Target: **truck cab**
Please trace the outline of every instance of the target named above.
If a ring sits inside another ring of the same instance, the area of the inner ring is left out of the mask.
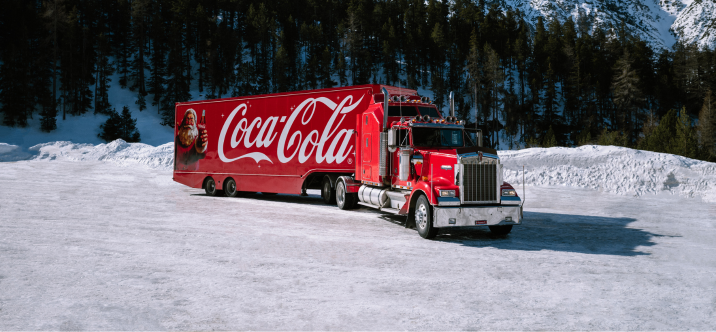
[[[374,102],[361,114],[357,114],[356,151],[356,172],[353,177],[342,176],[336,187],[336,201],[341,209],[352,208],[356,204],[378,209],[382,211],[407,216],[406,226],[414,224],[423,238],[435,237],[439,228],[488,226],[492,232],[503,236],[510,232],[513,225],[521,224],[522,214],[521,201],[513,187],[503,182],[502,165],[496,151],[482,146],[480,131],[469,132],[454,115],[451,98],[451,116],[444,117],[428,99],[417,94],[403,95],[389,92],[384,87],[381,94],[374,95]]]

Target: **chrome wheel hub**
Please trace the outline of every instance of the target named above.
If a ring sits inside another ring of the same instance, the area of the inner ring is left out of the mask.
[[[416,223],[421,229],[425,229],[427,227],[428,217],[427,209],[425,205],[421,204],[416,208],[415,213],[415,219]]]
[[[336,197],[337,203],[339,206],[343,206],[344,205],[345,197],[345,191],[344,187],[342,183],[339,183],[336,188]]]

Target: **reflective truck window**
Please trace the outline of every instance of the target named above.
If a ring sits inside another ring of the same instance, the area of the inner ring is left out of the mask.
[[[413,117],[417,115],[418,114],[416,109],[415,106],[389,106],[388,113],[389,116],[394,116]]]
[[[464,146],[464,143],[462,130],[456,129],[425,128],[424,128],[417,127],[412,129],[413,141],[414,146],[429,147],[460,147]]]
[[[437,109],[430,107],[418,107],[418,109],[420,113],[420,115],[428,115],[432,118],[439,118],[441,117],[438,112]]]

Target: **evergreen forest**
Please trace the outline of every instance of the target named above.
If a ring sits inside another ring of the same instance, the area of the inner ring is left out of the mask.
[[[390,84],[433,91],[433,101],[445,114],[450,90],[455,92],[457,116],[485,133],[485,144],[503,149],[535,146],[620,145],[716,161],[716,51],[678,42],[669,49],[655,49],[632,35],[625,26],[604,26],[588,15],[562,21],[547,18],[528,23],[520,11],[504,10],[485,0],[49,0],[4,0],[0,18],[0,116],[3,126],[28,126],[28,119],[39,116],[42,130],[53,131],[58,117],[65,118],[90,112],[118,116],[108,101],[108,87],[116,84],[137,94],[135,109],[161,113],[165,125],[173,126],[173,103],[190,99],[190,88],[203,92],[207,99],[372,83]]]

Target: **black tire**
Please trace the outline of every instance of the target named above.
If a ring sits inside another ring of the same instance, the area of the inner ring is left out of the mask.
[[[499,237],[504,237],[508,235],[511,231],[513,226],[511,225],[503,225],[499,226],[489,226],[489,228],[492,234]]]
[[[237,197],[239,194],[235,180],[231,178],[227,178],[225,181],[223,186],[225,195],[228,197]]]
[[[336,196],[335,191],[331,186],[331,184],[330,179],[326,178],[323,181],[321,192],[321,195],[325,203],[329,205],[333,205],[336,204]]]
[[[416,227],[420,236],[426,239],[432,239],[437,235],[438,229],[434,227],[433,223],[431,210],[432,208],[425,195],[420,195],[417,200],[415,205],[414,212],[414,218]]]
[[[207,196],[218,196],[220,192],[216,187],[216,183],[212,177],[208,177],[205,181],[204,188]]]
[[[348,193],[344,181],[339,180],[336,185],[335,196],[335,200],[338,207],[343,210],[348,210],[353,209],[356,205],[357,198],[357,194],[352,193]]]

